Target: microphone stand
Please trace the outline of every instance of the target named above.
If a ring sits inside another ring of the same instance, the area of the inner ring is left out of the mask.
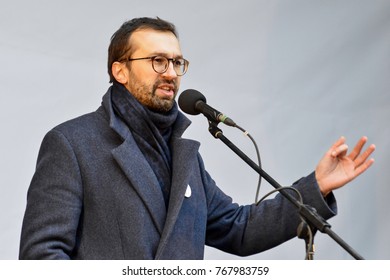
[[[364,258],[360,255],[334,232],[330,229],[331,225],[322,217],[319,215],[313,207],[300,203],[296,198],[292,196],[287,192],[282,189],[279,192],[297,208],[299,213],[304,220],[308,223],[311,228],[327,234],[336,242],[343,248],[352,256],[357,260],[363,260]],[[255,163],[228,139],[224,136],[222,131],[217,125],[219,124],[214,121],[208,120],[209,124],[209,131],[215,138],[219,139],[224,143],[253,169],[276,189],[282,188],[283,187],[276,181]],[[308,251],[309,259],[312,259],[313,252],[312,251],[311,245],[307,244],[307,237],[299,237],[305,239],[306,245],[306,250]]]

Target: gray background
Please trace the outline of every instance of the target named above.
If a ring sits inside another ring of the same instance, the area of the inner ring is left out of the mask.
[[[377,146],[375,166],[344,188],[336,191],[339,207],[339,215],[331,220],[332,229],[367,259],[390,259],[389,186],[389,170],[390,69],[390,0],[351,0],[239,1],[235,0],[201,1],[67,1],[52,1],[2,0],[0,10],[0,94],[1,102],[0,173],[0,259],[17,259],[21,223],[25,206],[27,189],[34,171],[38,150],[44,134],[54,126],[69,119],[96,109],[109,85],[106,70],[106,52],[111,35],[125,20],[141,16],[159,16],[175,23],[178,28],[184,56],[191,61],[189,73],[183,78],[181,90],[194,87],[205,94],[210,104],[227,114],[250,132],[259,145],[264,169],[283,185],[289,185],[297,179],[310,173],[329,146],[341,135],[346,136],[351,147],[364,134]],[[208,169],[221,188],[239,203],[253,203],[258,176],[222,143],[209,135],[205,118],[190,116],[194,124],[185,136],[197,139],[202,143],[201,151]],[[304,241],[294,239],[272,250],[250,257],[254,259],[304,259]],[[326,235],[318,233],[316,237],[316,259],[351,259],[350,255]],[[255,160],[254,145],[237,130],[219,125],[226,135]],[[231,259],[236,257],[207,247],[205,259]],[[272,189],[268,184],[262,183],[262,195]]]

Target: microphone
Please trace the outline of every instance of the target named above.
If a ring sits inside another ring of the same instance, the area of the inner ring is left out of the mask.
[[[197,115],[201,113],[210,121],[218,123],[221,122],[229,126],[236,127],[236,123],[225,115],[217,110],[208,105],[206,99],[204,95],[198,91],[193,89],[187,89],[180,94],[178,101],[180,108],[186,113],[193,115]]]

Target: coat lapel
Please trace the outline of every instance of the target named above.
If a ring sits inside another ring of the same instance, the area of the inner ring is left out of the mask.
[[[160,234],[162,234],[166,218],[166,207],[161,188],[153,171],[140,150],[126,124],[114,114],[111,98],[111,87],[103,98],[103,107],[108,114],[110,127],[120,135],[124,141],[120,146],[112,150],[112,154],[119,165],[146,206],[155,225]]]
[[[172,146],[174,147],[172,151],[172,182],[167,216],[163,232],[156,255],[156,259],[160,259],[162,256],[169,238],[173,230],[181,208],[189,181],[191,173],[193,169],[191,165],[198,161],[196,159],[200,143],[192,140],[178,138],[174,140]]]
[[[143,201],[147,208],[160,234],[162,234],[166,218],[166,207],[161,188],[155,175],[150,166],[136,144],[132,137],[128,137],[124,143],[112,151],[113,156],[131,183],[131,184]]]

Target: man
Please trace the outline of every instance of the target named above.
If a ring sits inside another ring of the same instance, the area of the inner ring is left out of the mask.
[[[178,109],[175,99],[182,75],[186,73],[189,62],[183,58],[175,27],[162,19],[138,18],[124,23],[111,39],[108,56],[108,70],[112,84],[103,98],[102,105],[97,111],[66,122],[52,129],[44,138],[39,154],[36,170],[29,189],[27,205],[22,231],[20,249],[20,259],[203,259],[205,244],[233,254],[242,255],[254,254],[273,247],[295,236],[300,219],[294,206],[280,195],[257,205],[239,206],[220,190],[205,169],[198,151],[200,143],[180,137],[191,122]],[[374,144],[361,154],[362,148],[367,140],[364,136],[348,156],[344,137],[339,139],[328,151],[312,174],[293,185],[301,194],[305,203],[315,207],[318,213],[326,219],[336,214],[336,204],[332,191],[342,186],[366,170],[373,162],[369,157],[375,148]]]

